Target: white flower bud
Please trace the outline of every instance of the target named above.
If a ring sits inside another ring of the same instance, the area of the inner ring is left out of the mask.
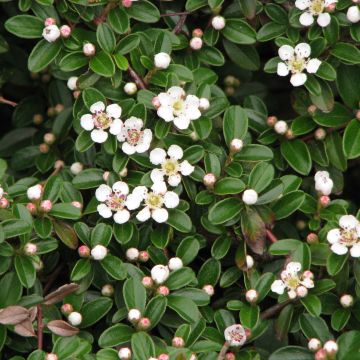
[[[338,347],[337,343],[333,340],[329,340],[324,344],[323,348],[326,352],[329,355],[333,355],[337,353],[338,349]]]
[[[248,269],[251,269],[254,265],[254,260],[252,256],[248,255],[246,255],[246,265]]]
[[[139,250],[135,248],[129,248],[126,252],[126,258],[130,261],[134,261],[138,260],[139,256]]]
[[[128,347],[124,347],[119,349],[118,356],[120,360],[127,360],[131,359],[132,353],[131,351]]]
[[[210,296],[213,296],[215,291],[214,292],[214,287],[212,285],[208,284],[206,285],[204,285],[202,289]]]
[[[128,313],[128,320],[131,322],[138,322],[140,320],[141,316],[141,312],[137,309],[130,309]]]
[[[68,79],[67,84],[68,89],[72,90],[73,91],[77,89],[77,85],[78,77],[74,76],[73,76]]]
[[[245,296],[247,301],[250,303],[256,303],[256,302],[258,298],[258,293],[255,289],[251,289],[247,291]]]
[[[102,287],[101,292],[101,293],[103,296],[110,297],[114,294],[114,289],[113,285],[109,284],[106,284]]]
[[[91,56],[95,55],[96,51],[96,50],[95,46],[91,43],[85,43],[83,46],[83,52],[85,56]]]
[[[165,282],[169,276],[169,269],[167,266],[161,265],[157,265],[153,267],[151,271],[151,276],[155,283],[156,282],[157,284],[161,284]]]
[[[91,251],[91,255],[93,259],[98,261],[102,260],[106,257],[107,253],[107,249],[105,246],[101,245],[96,245]]]
[[[345,308],[348,308],[352,306],[354,302],[354,300],[353,296],[348,294],[345,294],[341,296],[340,301],[341,305]]]
[[[82,321],[82,315],[78,312],[71,312],[68,317],[68,320],[71,325],[76,326],[80,325]]]
[[[45,360],[58,360],[58,358],[57,354],[53,353],[47,353],[45,357]]]
[[[225,26],[226,22],[224,17],[220,16],[215,16],[212,20],[212,27],[216,30],[222,30]]]
[[[201,38],[197,37],[193,37],[190,41],[190,47],[194,50],[200,50],[202,48],[203,42]]]
[[[348,8],[347,15],[346,15],[348,20],[353,23],[356,23],[360,21],[360,10],[358,6],[356,5],[355,5]]]
[[[132,82],[129,82],[125,84],[124,88],[124,92],[128,95],[134,95],[137,91],[137,87],[136,83]]]
[[[252,189],[247,189],[249,190],[245,190],[242,196],[242,199],[245,204],[249,205],[253,205],[257,202],[258,198],[258,195],[256,191]]]
[[[83,169],[83,164],[79,162],[77,162],[73,163],[70,167],[70,170],[72,174],[76,175],[80,173]]]
[[[308,343],[308,349],[313,352],[315,352],[321,348],[321,341],[319,339],[315,338],[311,338]]]
[[[230,146],[230,150],[233,154],[234,153],[241,151],[243,147],[243,141],[240,139],[235,138],[231,141]]]
[[[32,255],[36,254],[37,250],[37,245],[32,243],[26,243],[24,247],[24,251],[26,255]]]
[[[119,173],[119,176],[122,177],[126,177],[128,174],[128,170],[125,166]]]
[[[281,135],[284,135],[288,129],[288,126],[286,122],[282,120],[280,120],[275,123],[274,128],[275,132]]]
[[[36,200],[40,199],[42,195],[43,187],[39,184],[36,185],[31,187],[27,189],[27,197],[31,200]]]
[[[154,57],[154,63],[156,68],[161,69],[166,69],[169,67],[171,60],[171,58],[169,54],[163,52],[156,54]]]
[[[42,34],[43,38],[47,41],[51,43],[56,41],[61,35],[60,30],[57,25],[53,24],[55,25],[49,25],[44,28]]]
[[[301,298],[302,298],[306,297],[308,293],[308,289],[304,286],[298,286],[296,289],[296,295]]]
[[[199,107],[200,111],[204,111],[208,110],[210,106],[210,102],[209,101],[207,98],[200,98],[199,101]]]
[[[178,257],[174,257],[170,259],[168,263],[168,266],[171,271],[177,270],[183,267],[183,263],[181,259]]]

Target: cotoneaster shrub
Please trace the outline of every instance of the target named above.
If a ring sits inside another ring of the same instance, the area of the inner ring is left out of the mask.
[[[130,360],[233,360],[360,360],[360,234],[359,191],[360,123],[360,4],[354,0],[281,0],[267,1],[245,0],[121,0],[1,0],[0,74],[3,135],[0,141],[0,358],[15,360]]]

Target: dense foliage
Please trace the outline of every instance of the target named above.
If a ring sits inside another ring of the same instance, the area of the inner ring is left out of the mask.
[[[261,360],[360,360],[360,217],[358,196],[360,145],[360,4],[354,0],[136,0],[0,0],[0,107],[4,131],[0,143],[0,359],[59,360],[71,359],[88,360],[196,360]]]

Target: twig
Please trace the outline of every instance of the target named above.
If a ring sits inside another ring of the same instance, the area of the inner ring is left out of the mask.
[[[187,17],[187,14],[184,14],[183,16],[182,14],[178,21],[173,30],[174,35],[175,34],[177,34],[181,33],[182,29]]]
[[[260,314],[260,317],[262,320],[270,318],[275,315],[279,312],[287,305],[291,302],[291,300],[287,300],[285,301],[277,304],[267,309]]]
[[[159,15],[162,17],[178,16],[183,15],[188,15],[191,13],[189,12],[180,12],[176,13],[176,12],[174,13],[166,13]]]
[[[277,242],[278,240],[276,236],[274,235],[270,229],[266,229],[266,235],[269,240],[273,243]]]
[[[227,351],[229,348],[229,343],[227,342],[225,342],[217,358],[217,360],[224,360],[226,356]]]
[[[117,4],[113,2],[109,2],[103,10],[101,14],[97,17],[96,17],[95,21],[96,25],[97,25],[105,21],[109,12],[115,7],[116,7]]]
[[[0,103],[6,104],[14,107],[18,105],[18,103],[5,99],[3,96],[0,96]]]
[[[38,350],[42,350],[43,346],[43,320],[42,305],[40,304],[38,305],[37,306],[37,344]]]
[[[138,87],[142,89],[146,89],[146,86],[142,78],[132,69],[130,65],[128,67],[128,72],[131,77],[135,82]]]

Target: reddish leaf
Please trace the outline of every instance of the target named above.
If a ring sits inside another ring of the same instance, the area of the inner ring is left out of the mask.
[[[20,306],[8,306],[7,308],[0,310],[0,324],[7,325],[15,325],[29,318],[29,313],[28,309],[25,308]]]
[[[60,301],[65,297],[70,294],[78,290],[81,287],[77,284],[75,283],[71,283],[62,286],[53,292],[48,294],[45,298],[43,304],[48,305],[54,304]]]
[[[30,319],[27,319],[22,322],[16,325],[15,324],[14,331],[21,336],[26,337],[32,337],[36,336],[32,323]]]
[[[76,234],[72,227],[64,221],[54,220],[53,223],[55,231],[58,236],[63,243],[70,248],[75,250],[78,246],[78,239]]]
[[[61,320],[54,320],[47,323],[47,325],[48,329],[55,334],[63,337],[72,336],[78,333],[79,329],[75,327],[74,327],[65,321]]]
[[[265,225],[262,219],[256,211],[248,207],[245,211],[242,211],[241,216],[241,224],[243,235],[247,244],[251,249],[255,253],[261,255],[263,254],[265,247],[266,234],[266,230]]]

